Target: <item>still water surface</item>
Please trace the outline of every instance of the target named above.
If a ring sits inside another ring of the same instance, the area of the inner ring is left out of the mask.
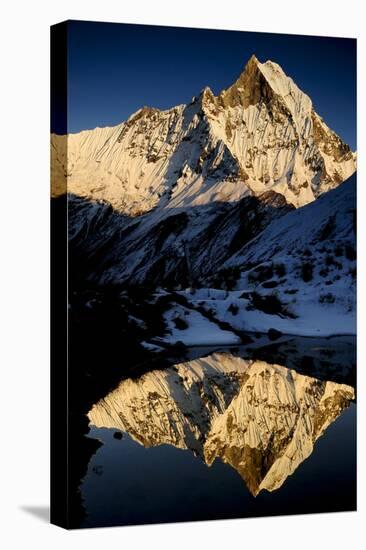
[[[258,349],[253,354],[239,349],[204,350],[201,356],[195,349],[187,360],[163,369],[156,368],[138,377],[125,379],[112,391],[92,407],[89,413],[90,429],[88,437],[98,439],[102,444],[91,459],[80,487],[86,513],[82,527],[216,519],[289,514],[354,510],[356,506],[356,416],[354,370],[354,342],[348,338],[329,341],[298,340]]]

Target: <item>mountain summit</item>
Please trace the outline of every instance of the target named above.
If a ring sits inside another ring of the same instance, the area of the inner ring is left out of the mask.
[[[257,195],[270,190],[282,194],[288,202],[297,207],[308,203],[348,178],[356,169],[356,158],[347,145],[331,130],[314,110],[311,100],[276,63],[269,61],[261,64],[253,54],[235,83],[217,96],[207,87],[187,105],[180,105],[164,111],[147,107],[140,109],[126,121],[114,127],[100,128],[66,136],[52,135],[52,187],[54,196],[65,190],[81,197],[106,201],[120,212],[136,215],[158,207],[182,207],[207,204],[216,201],[236,201],[247,195]]]
[[[261,101],[268,101],[271,97],[271,89],[263,73],[260,69],[260,64],[255,55],[252,55],[236,82],[227,89],[222,91],[218,98],[221,105],[225,107],[233,107],[240,106],[246,108],[251,105],[255,105]]]

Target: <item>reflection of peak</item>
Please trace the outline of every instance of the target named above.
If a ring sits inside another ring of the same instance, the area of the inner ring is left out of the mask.
[[[271,491],[280,487],[283,483],[312,452],[315,442],[355,396],[352,387],[332,382],[323,382],[277,365],[271,365],[262,361],[249,361],[224,353],[216,353],[208,357],[180,364],[162,371],[153,371],[136,380],[129,379],[122,382],[118,388],[94,406],[89,413],[90,422],[99,427],[117,428],[128,433],[146,447],[168,444],[184,449],[189,449],[199,456],[209,465],[218,458],[231,465],[244,480],[249,490],[255,495],[263,489]]]
[[[263,489],[272,491],[280,487],[288,476],[292,474],[303,460],[312,453],[315,441],[323,434],[325,430],[339,415],[353,397],[353,389],[348,386],[319,381],[309,377],[299,375],[294,371],[262,362],[256,362],[249,368],[249,377],[241,386],[240,391],[222,416],[216,419],[205,444],[205,455],[208,462],[217,457],[232,465],[245,481],[252,494],[256,495]]]

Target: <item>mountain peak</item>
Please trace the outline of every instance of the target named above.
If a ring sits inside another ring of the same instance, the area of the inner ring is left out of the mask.
[[[233,107],[240,105],[245,108],[249,106],[258,103],[262,98],[269,99],[271,93],[271,89],[261,69],[262,66],[255,55],[253,54],[248,61],[238,79],[228,88],[222,91],[219,96],[220,102],[224,107],[230,106]]]
[[[261,63],[253,53],[248,61],[244,69],[236,81],[227,89],[222,91],[218,98],[219,104],[223,107],[235,107],[239,106],[245,109],[248,107],[263,103],[269,106],[271,112],[286,110],[296,128],[297,133],[301,134],[307,118],[311,116],[312,110],[312,103],[310,98],[298,88],[292,79],[286,75],[281,66],[271,60]]]
[[[200,100],[201,98],[202,102],[213,102],[215,98],[215,97],[211,89],[207,86],[205,86],[200,93],[199,98]]]
[[[248,81],[248,77],[252,77],[255,75],[258,77],[260,73],[260,65],[261,65],[258,59],[255,54],[252,54],[245,65],[241,73],[236,81],[233,85],[234,86],[238,84],[243,83]]]
[[[256,56],[255,54],[252,54],[248,61],[246,66],[250,65],[251,64],[256,64],[256,66],[259,62],[259,61]]]

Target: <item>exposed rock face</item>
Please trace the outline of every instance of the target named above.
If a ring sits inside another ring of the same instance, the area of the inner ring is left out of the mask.
[[[144,107],[131,116],[126,122],[111,128],[99,128],[65,136],[52,135],[52,186],[54,197],[65,191],[88,199],[107,201],[119,212],[135,216],[157,207],[178,208],[208,204],[219,201],[235,201],[249,194],[259,195],[270,189],[282,194],[288,202],[298,207],[307,203],[346,179],[355,171],[355,156],[336,134],[331,131],[314,111],[309,97],[300,90],[278,65],[270,61],[262,64],[253,55],[238,80],[216,98],[208,87],[188,105],[181,105],[165,111]]]
[[[274,96],[274,91],[260,69],[260,65],[256,57],[253,55],[248,62],[244,70],[235,83],[226,90],[222,91],[218,98],[218,103],[224,107],[241,107],[246,109],[250,106],[256,105],[261,102],[270,103]]]
[[[180,364],[162,371],[153,371],[135,380],[129,379],[122,382],[119,387],[95,405],[88,414],[91,423],[99,427],[108,427],[127,432],[137,441],[146,447],[167,444],[194,452],[210,466],[217,457],[231,465],[240,475],[254,496],[264,489],[271,491],[278,489],[284,482],[312,452],[316,441],[354,398],[354,391],[351,386],[318,380],[277,365],[272,365],[262,361],[250,361],[224,353],[215,353],[208,357]]]

